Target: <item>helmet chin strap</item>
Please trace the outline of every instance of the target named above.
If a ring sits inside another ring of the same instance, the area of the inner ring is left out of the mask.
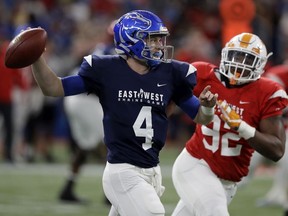
[[[160,61],[152,60],[147,60],[147,65],[150,67],[154,67],[160,64],[161,62]]]
[[[137,60],[140,64],[145,65],[152,68],[153,67],[154,67],[160,64],[161,62],[160,60],[156,60],[150,59],[144,57],[141,59],[135,55],[133,53],[131,57]]]
[[[163,52],[161,51],[154,52],[153,55],[150,50],[150,58],[145,58],[146,60],[146,64],[150,67],[154,67],[160,64],[161,62],[161,57],[163,56]]]

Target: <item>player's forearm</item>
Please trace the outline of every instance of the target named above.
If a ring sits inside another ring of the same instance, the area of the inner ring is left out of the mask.
[[[200,106],[198,110],[198,112],[195,118],[194,117],[194,122],[205,125],[209,124],[213,119],[214,115],[216,102],[218,97],[218,95],[217,93],[213,94],[214,93],[210,92],[211,86],[209,85],[207,85],[202,91],[199,96],[199,100]]]
[[[258,152],[269,159],[276,162],[281,159],[284,154],[285,150],[285,142],[286,140],[285,129],[282,122],[281,116],[277,116],[273,117],[266,118],[261,120],[258,128],[257,129],[247,124],[246,122],[242,121],[238,130],[240,136],[247,140],[248,143]],[[244,122],[244,127],[242,127]]]
[[[284,154],[285,150],[285,139],[283,136],[282,140],[275,136],[274,135],[266,134],[256,131],[255,136],[246,141],[258,152],[265,157],[275,162],[276,162],[282,158]]]
[[[47,96],[59,97],[64,96],[64,91],[62,85],[61,79],[49,68],[45,61],[43,57],[41,57],[31,66],[32,68],[33,75],[38,85],[41,89],[44,95]]]
[[[210,123],[213,119],[214,115],[214,107],[208,107],[200,106],[197,114],[194,119],[194,122],[199,124],[206,125]]]

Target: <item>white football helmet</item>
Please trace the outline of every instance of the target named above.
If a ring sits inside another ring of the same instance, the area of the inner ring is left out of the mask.
[[[241,33],[241,34],[234,36],[230,41],[226,43],[225,47],[222,49],[220,67],[220,73],[227,77],[230,81],[230,85],[241,85],[259,79],[261,75],[264,71],[265,66],[269,57],[273,54],[270,52],[267,56],[267,51],[265,46],[261,39],[257,36],[253,34],[249,33]]]

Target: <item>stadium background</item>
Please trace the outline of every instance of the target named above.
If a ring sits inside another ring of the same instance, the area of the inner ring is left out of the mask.
[[[49,65],[59,71],[59,76],[64,76],[77,67],[83,56],[93,50],[100,44],[111,44],[111,33],[107,31],[111,22],[126,12],[135,9],[148,9],[159,15],[170,30],[169,42],[175,46],[175,58],[184,61],[205,60],[218,64],[220,57],[221,48],[227,36],[232,32],[247,29],[260,36],[266,45],[268,50],[274,53],[268,62],[268,67],[278,64],[284,63],[287,58],[288,1],[282,0],[247,0],[243,1],[233,0],[212,1],[208,0],[156,0],[80,0],[76,1],[68,0],[0,0],[0,41],[10,41],[15,35],[28,26],[45,28],[49,37],[46,54]],[[14,101],[14,120],[16,124],[14,148],[16,159],[16,164],[0,164],[0,215],[6,216],[25,215],[107,215],[108,208],[102,203],[101,172],[103,168],[103,161],[101,157],[101,151],[95,153],[95,158],[90,159],[88,166],[84,168],[78,191],[91,198],[93,203],[89,206],[69,206],[58,203],[56,198],[58,190],[67,171],[70,158],[68,125],[63,112],[62,100],[42,97],[36,93],[36,98],[40,100],[35,105],[44,104],[41,111],[49,113],[41,122],[34,135],[33,144],[29,143],[23,132],[28,127],[26,123],[28,114],[34,111],[35,107],[29,106],[27,99],[32,95],[35,99],[35,86],[29,68],[24,68],[23,74],[30,84],[31,91],[24,92],[20,89],[13,89]],[[193,123],[178,109],[171,119],[167,144],[161,156],[166,190],[163,200],[169,215],[177,201],[177,196],[172,186],[170,174],[173,161],[189,136],[193,131]],[[271,179],[275,171],[274,164],[269,163],[257,168],[257,176],[245,187],[240,189],[231,206],[231,215],[281,215],[281,208],[260,209],[255,207],[255,200],[266,193],[271,183]],[[34,148],[32,157],[27,161],[26,155],[29,148]],[[227,19],[232,21],[227,23]]]

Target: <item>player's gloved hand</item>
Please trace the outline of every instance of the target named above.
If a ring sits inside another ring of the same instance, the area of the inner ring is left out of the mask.
[[[237,131],[239,127],[242,120],[241,119],[239,115],[229,106],[225,100],[224,101],[218,100],[217,103],[220,109],[222,114],[220,115],[221,119],[227,123],[231,129],[233,129]]]
[[[239,132],[239,135],[245,139],[249,139],[255,136],[256,129],[253,127],[252,127],[244,121],[241,118],[229,105],[226,101],[219,100],[218,99],[217,104],[219,107],[222,114],[220,116],[222,120],[228,124],[230,128]]]

